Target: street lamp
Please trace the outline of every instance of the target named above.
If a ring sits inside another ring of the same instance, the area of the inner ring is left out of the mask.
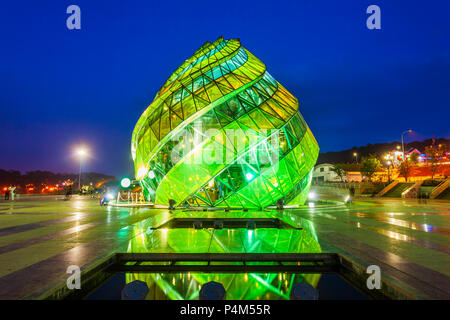
[[[353,155],[355,158],[356,164],[357,162],[357,158],[358,154],[355,152],[354,151]]]
[[[413,132],[411,131],[413,130],[404,130],[406,131],[402,132],[401,138],[402,142],[402,160],[405,161],[404,146],[403,138],[404,134],[409,133]]]
[[[391,181],[390,168],[392,163],[391,161],[387,161],[388,169],[388,181],[389,185]]]
[[[77,157],[78,157],[80,161],[79,174],[78,189],[81,190],[81,181],[82,165],[82,161],[87,157],[88,153],[86,149],[84,148],[78,148],[75,153]]]

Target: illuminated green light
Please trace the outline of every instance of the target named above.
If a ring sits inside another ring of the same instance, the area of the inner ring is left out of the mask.
[[[131,183],[131,180],[128,178],[123,178],[120,182],[121,187],[126,188],[130,187]]]

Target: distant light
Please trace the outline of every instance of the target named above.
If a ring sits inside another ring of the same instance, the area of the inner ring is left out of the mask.
[[[111,193],[107,193],[105,196],[106,199],[109,200],[113,199],[114,197],[115,196]]]
[[[247,180],[249,181],[253,179],[254,177],[255,176],[251,173],[246,173],[246,175],[245,175]]]
[[[316,193],[312,192],[311,191],[308,195],[308,199],[313,200],[317,198],[317,197]]]
[[[311,202],[309,202],[308,205],[309,207],[314,208],[315,206],[315,204]]]
[[[148,178],[151,179],[155,178],[155,174],[153,170],[150,170],[148,173]]]
[[[120,183],[123,188],[128,188],[131,184],[131,180],[128,178],[123,178]]]
[[[348,202],[350,198],[350,197],[348,194],[345,199],[345,202]]]
[[[84,148],[80,148],[75,151],[76,156],[77,156],[81,159],[85,158],[88,154],[88,151]]]

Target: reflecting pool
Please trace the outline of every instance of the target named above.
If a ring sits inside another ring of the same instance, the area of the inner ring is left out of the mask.
[[[174,214],[169,213],[143,221],[134,227],[135,237],[129,242],[128,253],[320,253],[321,251],[313,225],[310,221],[286,212],[269,211],[265,212],[197,212],[187,211]],[[226,290],[226,298],[239,300],[256,299],[289,299],[289,294],[293,285],[299,282],[307,282],[316,288],[320,278],[320,274],[260,273],[188,273],[179,274],[173,273],[127,273],[125,278],[127,283],[137,280],[146,281],[150,290],[147,299],[198,299],[199,290],[204,283],[214,281],[222,283]],[[236,219],[245,220],[271,219],[280,221],[279,227],[265,227],[259,228],[257,222],[255,228],[244,228],[238,224],[236,228],[204,228],[186,227],[186,224],[171,224],[184,226],[169,228],[164,226],[174,219],[185,219],[190,221],[197,219],[213,219],[218,222],[227,219]],[[152,262],[145,262],[144,264],[152,264]]]

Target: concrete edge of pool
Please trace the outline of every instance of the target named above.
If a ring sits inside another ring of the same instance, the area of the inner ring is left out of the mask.
[[[319,273],[333,273],[337,274],[354,288],[362,293],[370,299],[398,299],[402,300],[419,299],[428,299],[430,298],[402,282],[385,275],[381,279],[381,288],[369,290],[366,285],[367,276],[366,267],[359,263],[340,254],[326,253],[321,253],[316,255],[327,256],[337,262],[337,270],[321,272]],[[81,272],[81,290],[69,289],[65,282],[53,283],[46,287],[32,293],[23,299],[44,300],[83,299],[98,288],[115,274],[111,269],[118,261],[118,257],[123,253],[115,253],[91,263],[85,266]],[[298,256],[300,261],[303,254],[291,254]],[[303,271],[294,272],[288,270],[287,273],[302,273]],[[132,254],[137,256],[146,254]],[[175,256],[184,254],[171,254]],[[309,256],[315,254],[305,254]],[[239,272],[244,274],[244,271]]]

